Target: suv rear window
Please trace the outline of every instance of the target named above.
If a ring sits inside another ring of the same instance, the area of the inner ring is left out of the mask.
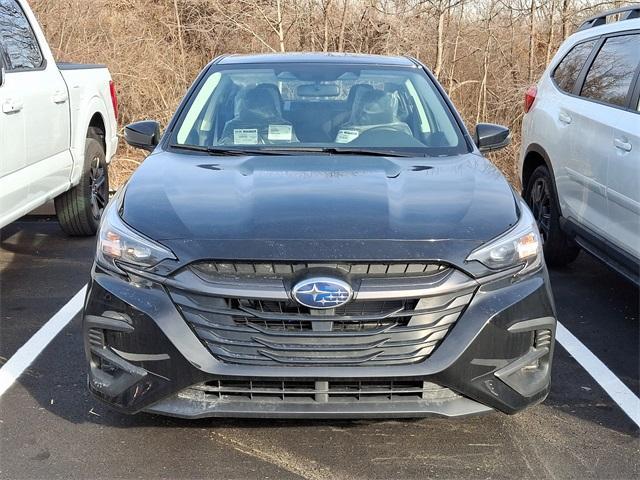
[[[574,89],[575,83],[584,65],[597,40],[591,40],[579,44],[573,47],[562,60],[558,65],[552,75],[553,80],[561,90],[571,93]]]
[[[626,106],[628,94],[633,81],[635,72],[640,64],[640,34],[627,35],[613,37],[607,39],[598,53],[589,69],[581,92],[581,96],[617,106]]]

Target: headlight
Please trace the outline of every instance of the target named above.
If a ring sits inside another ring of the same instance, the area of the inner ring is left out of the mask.
[[[519,206],[521,213],[519,221],[512,229],[496,239],[472,252],[466,261],[477,261],[493,270],[502,270],[523,264],[523,271],[535,268],[542,263],[542,241],[535,220],[528,207],[524,202],[520,201]]]
[[[99,264],[110,269],[115,269],[119,271],[118,264],[126,264],[145,269],[155,266],[161,261],[167,259],[176,259],[170,250],[135,232],[122,221],[118,212],[118,201],[114,199],[104,213],[100,227],[98,237],[96,259]]]

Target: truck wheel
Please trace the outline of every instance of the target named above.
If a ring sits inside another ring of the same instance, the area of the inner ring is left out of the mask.
[[[524,197],[535,218],[543,240],[543,250],[546,263],[550,266],[564,266],[575,260],[580,251],[580,247],[562,231],[559,223],[560,211],[555,191],[555,186],[549,171],[546,166],[539,166],[533,172],[525,188]]]
[[[103,145],[91,131],[86,139],[84,168],[79,184],[55,198],[55,206],[58,220],[63,231],[69,235],[78,236],[86,236],[95,235],[103,211],[108,201],[109,190],[108,166],[106,162],[106,156]]]

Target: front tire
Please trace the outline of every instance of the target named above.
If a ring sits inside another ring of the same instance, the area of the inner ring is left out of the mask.
[[[76,236],[93,236],[97,231],[102,213],[108,201],[109,189],[109,181],[105,150],[97,135],[90,131],[85,144],[85,159],[83,171],[79,184],[55,198],[55,207],[59,223],[63,231],[69,235]]]
[[[574,261],[580,252],[580,247],[561,230],[559,221],[560,211],[555,190],[555,185],[549,171],[546,166],[539,166],[533,172],[525,188],[524,197],[535,218],[543,240],[543,248],[545,260],[548,265],[554,267],[564,266]]]

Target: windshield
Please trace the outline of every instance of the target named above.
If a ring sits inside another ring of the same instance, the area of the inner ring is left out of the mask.
[[[213,66],[201,80],[173,129],[171,144],[178,147],[199,149],[219,149],[284,150],[355,151],[362,150],[413,153],[421,155],[454,155],[467,152],[468,147],[450,109],[426,74],[420,68],[342,65],[317,63],[311,64],[248,65],[228,68]]]

